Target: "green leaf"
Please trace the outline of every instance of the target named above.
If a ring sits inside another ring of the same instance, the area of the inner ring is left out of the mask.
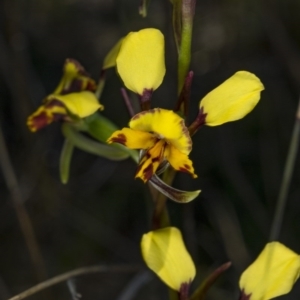
[[[112,133],[119,129],[116,125],[107,118],[102,115],[98,113],[96,113],[91,116],[85,119],[87,130],[91,136],[98,140],[102,142],[106,142],[109,137],[110,137]]]
[[[123,160],[129,157],[129,154],[123,150],[112,146],[103,144],[93,140],[87,137],[82,134],[69,124],[65,123],[62,126],[62,131],[65,137],[73,143],[73,145],[82,150],[92,154],[107,158],[107,159],[119,161],[117,160]]]
[[[179,203],[186,203],[190,202],[196,198],[200,193],[201,192],[200,190],[192,191],[184,191],[177,189],[176,189],[162,181],[155,173],[149,181],[155,188],[167,197],[172,200]]]
[[[97,140],[102,141],[100,142],[106,143],[107,139],[112,135],[112,133],[119,129],[116,125],[107,118],[97,113],[85,119],[86,124],[86,128],[85,130],[93,137]],[[110,145],[110,147],[115,148],[124,152],[129,156],[137,163],[139,159],[138,156],[138,152],[135,150],[130,149],[120,144],[114,143]]]
[[[70,164],[73,153],[74,148],[74,144],[67,138],[66,138],[61,152],[60,159],[60,177],[61,181],[63,184],[67,184],[69,177]]]

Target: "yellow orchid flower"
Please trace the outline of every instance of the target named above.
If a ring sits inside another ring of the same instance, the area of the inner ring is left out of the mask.
[[[190,173],[194,178],[198,177],[195,173],[191,161],[188,156],[192,149],[192,142],[188,130],[185,125],[184,120],[172,111],[159,108],[153,109],[136,114],[129,122],[129,128],[124,128],[113,133],[106,142],[110,143],[117,142],[131,149],[143,149],[145,152],[139,163],[136,176],[147,182],[153,175],[156,171],[159,165],[166,159],[175,170]]]
[[[148,93],[158,88],[162,82],[166,71],[164,57],[164,36],[159,30],[152,28],[147,28],[136,32],[131,32],[123,38],[119,40],[117,44],[113,47],[104,59],[103,70],[116,66],[118,73],[122,79],[126,87],[132,91],[142,96],[145,92]]]
[[[60,82],[54,92],[45,98],[42,105],[32,114],[27,118],[27,125],[32,132],[34,132],[48,125],[54,121],[70,121],[75,118],[84,118],[94,113],[99,109],[102,110],[103,106],[98,101],[93,92],[96,90],[96,85],[93,79],[91,79],[82,66],[75,60],[71,59],[67,59],[64,65],[64,73]]]
[[[79,62],[73,59],[66,59],[63,69],[63,76],[60,82],[57,87],[52,94],[57,95],[61,95],[88,90],[89,91],[96,91],[96,86],[95,81],[92,79]]]
[[[158,275],[162,281],[166,283],[171,288],[179,292],[185,289],[185,293],[195,276],[196,270],[193,262],[184,244],[181,233],[176,227],[168,227],[163,229],[155,230],[143,235],[141,243],[142,255],[148,267]]]
[[[243,273],[240,279],[239,285],[242,293],[240,300],[268,300],[289,293],[299,276],[300,268],[300,256],[279,242],[272,242],[267,244],[259,256]]]
[[[246,71],[237,72],[219,86],[206,95],[200,102],[200,108],[201,114],[205,116],[205,124],[209,126],[216,126],[228,122],[237,120],[242,118],[250,112],[251,112],[258,102],[260,98],[260,92],[265,89],[258,77],[251,73]]]

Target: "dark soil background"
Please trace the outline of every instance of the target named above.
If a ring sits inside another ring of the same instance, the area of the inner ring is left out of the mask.
[[[104,56],[118,40],[129,32],[148,27],[159,28],[165,34],[167,72],[163,84],[154,94],[153,107],[173,108],[176,100],[176,53],[171,24],[172,6],[168,0],[152,0],[146,19],[138,15],[138,0],[0,0],[0,122],[18,185],[8,186],[0,169],[0,299],[6,299],[36,284],[44,278],[42,273],[44,269],[48,278],[76,268],[98,264],[109,265],[143,265],[139,245],[141,235],[149,230],[152,207],[148,187],[139,180],[134,180],[135,166],[130,160],[116,163],[76,150],[72,160],[71,177],[67,186],[61,183],[59,177],[59,158],[63,143],[60,124],[54,124],[34,134],[26,128],[26,118],[56,86],[60,79],[65,58],[74,58],[80,61],[94,78],[98,78]],[[238,70],[247,70],[256,74],[265,85],[261,100],[253,112],[240,121],[213,128],[205,127],[196,134],[191,155],[198,176],[196,180],[179,173],[174,182],[175,187],[188,190],[201,189],[203,193],[194,201],[185,205],[168,202],[172,224],[182,229],[189,250],[197,266],[197,276],[194,287],[214,269],[229,260],[234,264],[217,282],[206,299],[238,299],[238,279],[241,273],[263,248],[267,241],[291,136],[299,97],[300,77],[300,0],[275,1],[257,0],[197,0],[191,68],[195,73],[190,104],[190,122],[196,116],[199,101],[203,96]],[[72,299],[69,287],[82,295],[82,299],[144,299],[167,299],[167,292],[163,284],[145,268],[138,272],[134,271],[125,273],[114,271],[84,275],[71,282],[57,285],[27,299]],[[279,240],[300,254],[300,162],[298,158]],[[121,127],[127,125],[129,117],[120,93],[121,81],[113,70],[109,70],[102,101],[105,106],[104,114]],[[37,268],[32,262],[19,223],[13,201],[16,189],[21,192],[22,203],[30,217],[44,263],[36,262],[41,274],[37,276]],[[300,299],[300,286],[298,282],[292,293],[281,299]],[[133,291],[133,296],[128,297],[128,292]]]

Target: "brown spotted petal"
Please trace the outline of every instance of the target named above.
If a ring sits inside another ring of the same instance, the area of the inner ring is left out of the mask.
[[[184,172],[190,174],[193,178],[197,178],[197,176],[194,172],[193,164],[191,160],[189,159],[187,155],[178,150],[177,148],[170,144],[166,148],[165,152],[165,156],[166,158],[174,169],[178,171]]]
[[[92,79],[79,62],[73,59],[66,59],[63,69],[63,75],[61,80],[57,87],[53,93],[57,95],[63,95],[74,92],[89,91],[95,92],[96,88],[96,82]]]
[[[122,130],[118,130],[116,131],[108,138],[107,143],[111,144],[112,143],[118,143],[123,145],[131,149],[147,149],[153,147],[157,140],[157,138],[152,134],[148,132],[139,131],[130,129],[131,128],[123,128]]]
[[[149,181],[155,188],[167,197],[172,200],[179,203],[186,203],[190,202],[196,198],[200,193],[201,192],[200,190],[192,191],[185,191],[177,189],[174,188],[168,185],[164,182],[155,174],[154,174]]]
[[[163,140],[159,140],[154,146],[147,151],[140,161],[138,167],[135,178],[140,178],[145,182],[147,182],[155,173],[159,166],[162,162],[164,158],[163,156],[165,147],[165,143]]]
[[[170,144],[171,144],[183,153],[187,155],[191,152],[192,148],[192,141],[187,128],[185,125],[184,120],[173,111],[159,108],[155,108],[150,110],[139,113],[134,116],[129,123],[129,127],[134,130],[149,132],[153,132],[154,133],[161,138],[166,140]]]
[[[27,125],[32,132],[36,132],[36,131],[41,129],[55,121],[58,121],[68,119],[68,115],[65,107],[61,102],[56,100],[52,100],[47,102],[43,105],[38,108],[35,112],[28,117],[27,121]]]

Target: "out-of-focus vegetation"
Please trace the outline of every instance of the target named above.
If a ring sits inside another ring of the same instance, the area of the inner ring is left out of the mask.
[[[166,0],[152,0],[146,19],[138,15],[138,0],[26,0],[1,0],[0,7],[0,122],[24,205],[30,217],[42,255],[44,267],[38,264],[50,277],[79,267],[96,264],[142,264],[139,245],[142,234],[148,231],[152,206],[147,186],[139,180],[133,180],[136,166],[129,160],[119,163],[110,161],[76,150],[72,161],[70,182],[65,186],[59,180],[59,157],[63,142],[59,124],[54,124],[33,135],[25,125],[27,116],[37,108],[43,98],[57,86],[65,58],[76,58],[96,80],[99,75],[103,59],[111,47],[128,32],[147,27],[159,28],[165,35],[167,73],[163,84],[154,94],[153,107],[173,108],[176,97],[176,51],[172,33],[171,4]],[[241,121],[229,123],[219,128],[202,128],[195,137],[191,156],[199,178],[193,181],[188,175],[177,174],[174,187],[190,190],[201,189],[203,193],[194,201],[185,205],[169,203],[170,214],[173,224],[181,228],[198,270],[195,285],[221,264],[230,260],[234,265],[222,277],[208,295],[207,299],[236,299],[238,294],[238,279],[240,274],[262,249],[267,241],[295,117],[300,87],[300,4],[299,0],[277,1],[198,0],[195,17],[191,69],[195,72],[190,109],[190,121],[196,116],[199,99],[238,70],[247,70],[256,74],[266,86],[261,101],[254,111]],[[0,299],[5,299],[37,283],[36,269],[33,265],[20,228],[11,192],[0,171]],[[124,291],[137,275],[132,273],[103,273],[86,275],[75,280],[77,291],[86,299],[124,299]],[[300,254],[300,224],[298,220],[300,213],[300,163],[298,158],[279,240]],[[129,116],[120,93],[121,82],[114,70],[110,70],[102,98],[105,109],[103,113],[121,127],[127,125]],[[156,299],[165,295],[164,285],[152,275],[132,299]],[[61,284],[32,297],[32,299],[72,299],[67,284]],[[292,293],[281,299],[298,299],[300,294],[300,287],[297,283]]]

